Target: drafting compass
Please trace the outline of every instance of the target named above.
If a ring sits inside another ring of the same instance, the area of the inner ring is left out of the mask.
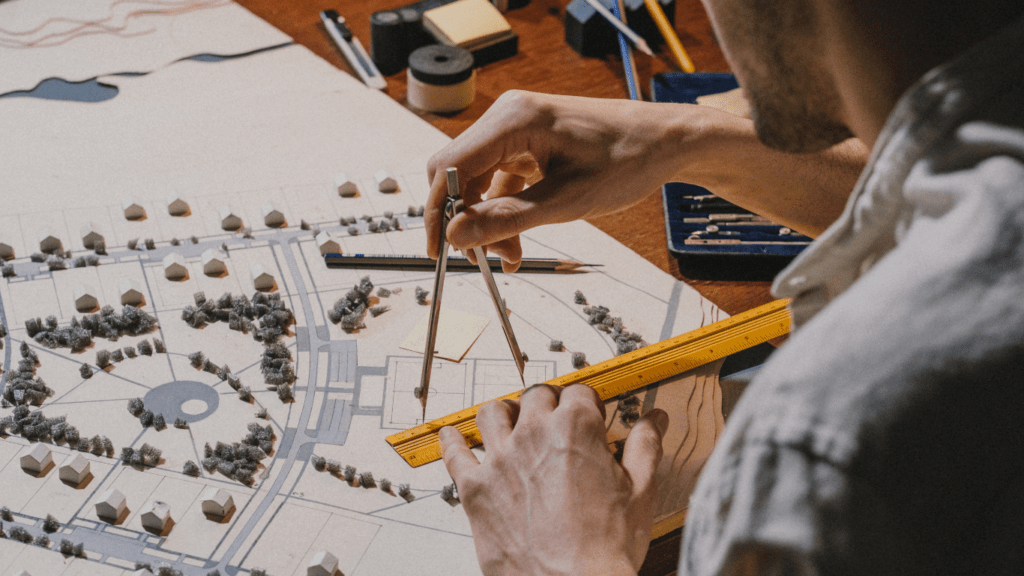
[[[437,260],[433,291],[420,388],[415,389],[422,406],[424,423],[425,418],[430,379],[435,349],[443,287],[447,266],[449,245],[446,236],[447,227],[452,218],[466,208],[459,191],[458,176],[456,168],[448,168],[446,172],[448,193],[439,231],[439,255]],[[510,322],[504,302],[500,295],[485,254],[481,247],[474,247],[473,251],[498,315],[521,379],[525,385],[523,374],[525,363]]]

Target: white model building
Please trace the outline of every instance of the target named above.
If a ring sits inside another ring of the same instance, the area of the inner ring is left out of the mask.
[[[162,533],[171,519],[169,505],[161,501],[149,501],[143,508],[140,514],[140,518],[143,528],[156,533]]]
[[[127,508],[126,498],[119,490],[111,488],[101,494],[100,499],[95,505],[95,510],[98,517],[104,520],[113,522],[116,521]]]
[[[168,213],[172,216],[186,216],[189,212],[189,205],[176,193],[169,193],[166,197],[166,202]]]
[[[254,289],[258,291],[270,291],[274,289],[275,283],[274,276],[266,272],[262,264],[254,264],[250,269],[250,274]]]
[[[135,202],[132,196],[125,196],[122,200],[122,206],[126,220],[138,220],[145,217],[145,211],[141,204]]]
[[[61,240],[51,233],[48,227],[40,230],[38,236],[40,250],[44,253],[51,253],[63,250],[63,248]]]
[[[236,506],[230,493],[220,488],[215,487],[211,487],[206,489],[202,495],[202,510],[205,516],[221,519],[229,515]]]
[[[337,570],[339,561],[334,555],[326,551],[320,551],[314,555],[307,568],[307,576],[333,576]]]
[[[237,215],[235,213],[230,206],[226,205],[220,208],[219,213],[221,227],[223,230],[232,231],[237,230],[242,227],[243,223],[241,218]]]
[[[59,478],[63,481],[76,486],[88,477],[90,473],[90,462],[79,452],[74,452],[67,457],[59,469]]]
[[[93,223],[86,223],[80,230],[83,246],[87,249],[94,249],[96,241],[104,242],[105,240],[103,235],[99,233],[96,227]]]
[[[201,256],[204,275],[213,276],[219,276],[223,274],[227,271],[226,264],[221,253],[215,249],[211,248],[204,251]]]
[[[15,255],[13,247],[6,243],[0,242],[0,260],[4,260],[13,259]]]
[[[327,231],[322,231],[315,236],[315,241],[318,247],[321,257],[329,253],[341,253],[342,251],[338,242],[331,237]]]
[[[398,185],[396,179],[389,175],[386,170],[381,170],[376,173],[374,177],[380,192],[390,193],[398,191]]]
[[[143,306],[145,303],[145,299],[143,294],[132,280],[126,279],[120,283],[119,287],[120,299],[122,305],[129,305],[137,307]]]
[[[268,201],[262,207],[262,213],[264,220],[264,224],[268,227],[272,227],[274,228],[284,226],[286,222],[284,214],[275,208],[273,203]]]
[[[165,277],[170,280],[181,280],[187,278],[188,271],[184,257],[178,253],[171,253],[164,257],[162,261]]]
[[[83,313],[95,311],[99,306],[95,290],[89,286],[80,284],[74,288],[73,295],[76,310]]]
[[[25,450],[20,458],[20,462],[21,468],[29,472],[40,473],[53,463],[52,453],[49,447],[42,443],[36,443]]]
[[[339,196],[348,198],[357,196],[359,192],[357,185],[344,173],[339,173],[335,178],[335,186]]]

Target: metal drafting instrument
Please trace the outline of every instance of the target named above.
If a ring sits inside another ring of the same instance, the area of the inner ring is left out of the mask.
[[[359,41],[353,34],[342,17],[334,10],[325,10],[319,13],[324,26],[330,36],[338,47],[349,64],[357,73],[362,81],[369,87],[382,90],[386,89],[387,83]]]
[[[390,270],[435,270],[436,261],[426,256],[402,255],[344,254],[329,253],[324,256],[325,264],[329,268],[379,269]],[[569,259],[541,258],[523,258],[517,273],[532,272],[561,272],[565,273],[586,272],[579,268],[603,266],[599,264],[589,264]],[[450,257],[446,266],[447,270],[460,271],[478,270],[479,266],[464,257]],[[488,257],[487,262],[492,272],[503,272],[501,258]]]
[[[695,330],[547,381],[549,385],[567,386],[581,382],[595,389],[603,402],[620,395],[649,385],[786,334],[790,331],[790,315],[787,307],[789,300],[778,300]],[[390,436],[385,439],[407,463],[415,467],[440,459],[441,451],[438,441],[438,431],[445,426],[455,426],[472,446],[480,445],[482,441],[475,420],[480,404]],[[523,392],[519,391],[497,398],[497,400],[517,400]]]
[[[454,216],[466,208],[459,191],[458,174],[456,168],[448,168],[446,172],[448,191],[448,195],[439,231],[439,255],[436,266],[433,292],[420,386],[416,391],[421,403],[424,423],[425,418],[430,379],[435,349],[444,281],[448,260],[447,256],[449,247],[446,236],[448,224]],[[514,334],[504,302],[500,295],[485,254],[481,247],[474,247],[473,251],[500,320],[503,330],[521,379],[525,386],[524,372],[525,362]]]

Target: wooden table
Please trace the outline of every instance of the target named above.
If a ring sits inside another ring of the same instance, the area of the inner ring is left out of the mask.
[[[563,21],[568,0],[532,0],[527,6],[507,13],[506,17],[519,37],[519,53],[515,57],[485,66],[478,71],[477,96],[470,108],[451,117],[420,112],[421,117],[451,137],[457,136],[479,118],[500,95],[511,88],[541,92],[607,98],[628,98],[621,62],[617,58],[598,59],[581,57],[565,43]],[[592,223],[673,276],[688,283],[729,314],[735,314],[772,300],[767,281],[710,281],[685,278],[667,248],[660,194],[653,194],[644,201],[617,214],[591,219]],[[370,40],[369,16],[374,11],[398,7],[410,3],[402,0],[236,0],[241,4],[340,69],[354,73],[320,26],[319,11],[333,8],[344,16],[353,32],[368,49]],[[681,40],[699,71],[726,72],[730,69],[713,38],[711,26],[699,0],[677,0],[675,23]],[[676,531],[652,543],[642,574],[669,574],[675,572],[681,535]],[[645,98],[651,75],[667,70],[663,63],[637,54],[636,61]],[[404,71],[388,78],[387,94],[400,103],[406,104],[406,77]],[[645,226],[637,227],[634,222],[643,222]]]

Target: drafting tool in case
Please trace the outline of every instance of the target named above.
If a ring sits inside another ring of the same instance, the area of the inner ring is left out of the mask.
[[[582,382],[595,389],[603,401],[660,381],[788,333],[790,329],[790,315],[787,307],[789,300],[778,300],[698,329],[550,380],[546,384],[565,386]],[[474,420],[480,405],[477,405],[390,436],[385,439],[406,462],[415,467],[440,459],[441,451],[438,441],[438,431],[444,426],[455,426],[472,446],[483,443]],[[518,400],[522,390],[498,398]]]

